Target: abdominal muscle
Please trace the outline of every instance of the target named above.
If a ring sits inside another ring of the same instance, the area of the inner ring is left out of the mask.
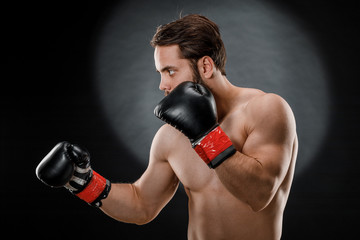
[[[186,188],[186,192],[189,198],[189,215],[188,240],[209,240],[214,239],[218,240],[222,239],[233,240],[245,240],[249,239],[253,240],[268,239],[266,240],[276,239],[280,239],[282,217],[282,211],[277,211],[276,214],[271,213],[271,209],[265,209],[259,212],[253,212],[251,208],[246,204],[237,199],[225,189],[213,186],[198,192],[193,192]],[[272,208],[270,205],[266,208]]]

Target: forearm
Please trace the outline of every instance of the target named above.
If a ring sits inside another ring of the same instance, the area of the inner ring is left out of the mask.
[[[104,213],[113,218],[117,220],[122,222],[139,224],[140,225],[149,222],[152,218],[149,217],[149,214],[145,207],[140,198],[137,190],[135,184],[112,184],[111,190],[107,198],[102,201],[102,205],[101,209]]]
[[[36,174],[39,179],[47,185],[53,187],[65,187],[72,193],[89,204],[95,207],[99,207],[105,213],[111,217],[120,221],[129,223],[144,224],[153,220],[174,194],[178,185],[178,180],[168,163],[161,158],[160,160],[153,153],[150,159],[148,168],[141,178],[133,184],[116,184],[112,183],[104,177],[92,170],[90,163],[90,155],[85,149],[81,148],[77,145],[66,142],[60,142],[49,152],[39,164],[36,169]]]
[[[267,176],[261,162],[240,152],[236,152],[232,157],[228,159],[216,168],[215,170],[219,178],[225,187],[236,197],[240,200],[246,203],[255,211],[260,211],[270,202],[273,195],[273,179]]]

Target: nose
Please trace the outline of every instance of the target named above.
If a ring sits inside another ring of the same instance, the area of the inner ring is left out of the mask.
[[[162,76],[161,77],[159,88],[161,91],[168,91],[170,90],[170,86],[167,80]]]

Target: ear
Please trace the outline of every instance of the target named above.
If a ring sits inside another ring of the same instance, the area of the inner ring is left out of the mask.
[[[213,61],[211,57],[207,56],[205,56],[200,59],[199,58],[198,65],[199,72],[201,76],[201,77],[210,79],[213,75],[214,69],[215,66]]]

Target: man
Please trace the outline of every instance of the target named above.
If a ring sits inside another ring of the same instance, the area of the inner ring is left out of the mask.
[[[159,27],[151,43],[154,48],[155,67],[160,74],[161,79],[159,88],[164,91],[166,96],[155,109],[156,116],[168,123],[160,128],[153,139],[148,167],[139,180],[131,184],[113,184],[91,169],[89,154],[78,146],[64,142],[60,143],[45,157],[36,170],[39,178],[50,186],[64,186],[79,197],[92,205],[100,207],[102,211],[119,221],[144,225],[154,219],[174,195],[181,180],[189,199],[189,216],[188,239],[229,239],[273,240],[281,238],[283,212],[287,201],[293,177],[297,153],[297,141],[295,119],[289,106],[281,97],[254,89],[236,87],[228,81],[225,70],[226,54],[219,30],[215,23],[200,15],[189,15]]]

